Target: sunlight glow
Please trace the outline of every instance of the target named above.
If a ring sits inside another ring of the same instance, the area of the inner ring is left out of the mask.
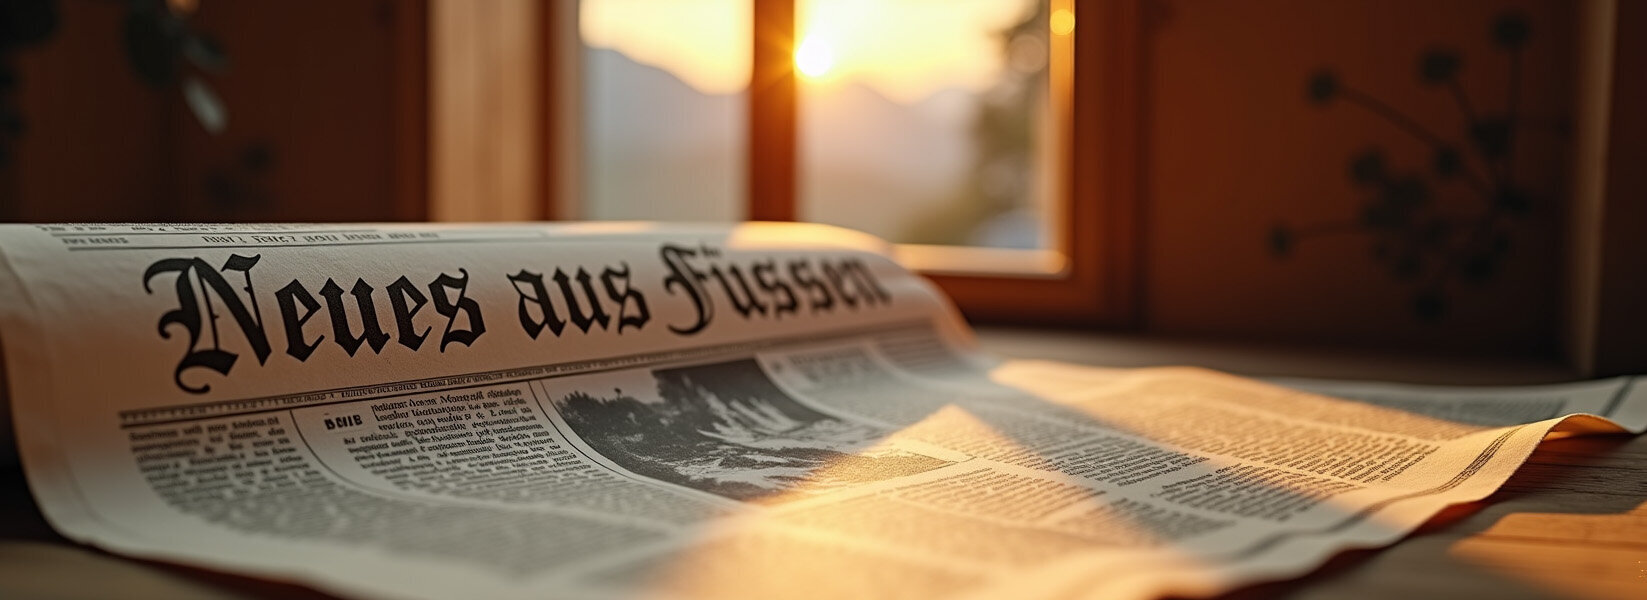
[[[796,28],[801,40],[818,40],[828,58],[819,76],[809,72],[817,63],[802,64],[798,47],[796,67],[808,78],[862,83],[897,101],[913,104],[947,88],[978,92],[992,85],[1005,65],[996,33],[1024,15],[1033,2],[1028,0],[797,0]],[[640,63],[664,69],[704,94],[729,94],[744,90],[750,78],[752,10],[749,0],[581,0],[579,33],[589,47],[615,50]]]
[[[1052,13],[1050,20],[1050,26],[1053,33],[1060,36],[1067,35],[1073,32],[1076,20],[1073,11],[1066,8],[1060,8]]]
[[[817,78],[827,74],[834,64],[834,57],[832,49],[828,43],[816,36],[809,36],[800,44],[795,53],[795,64],[799,71],[808,77]]]
[[[978,92],[994,84],[1005,64],[997,33],[1023,17],[1034,3],[1022,0],[797,0],[797,29],[802,40],[826,40],[833,58],[829,80],[861,83],[897,102],[916,103],[944,90],[955,89]]]

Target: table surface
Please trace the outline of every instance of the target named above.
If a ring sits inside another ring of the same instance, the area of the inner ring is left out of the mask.
[[[1499,492],[1480,502],[1451,508],[1391,547],[1345,552],[1304,578],[1254,586],[1231,593],[1228,598],[1393,598],[1472,597],[1518,599],[1549,598],[1647,598],[1647,436],[1616,435],[1547,441]],[[1256,376],[1300,376],[1463,384],[1522,384],[1571,380],[1574,373],[1549,361],[1421,356],[1057,332],[985,328],[978,335],[987,349],[1009,356],[1122,367],[1189,364]],[[16,467],[0,468],[0,598],[122,597],[179,599],[210,598],[323,597],[305,588],[121,557],[71,543],[52,532],[38,512]]]

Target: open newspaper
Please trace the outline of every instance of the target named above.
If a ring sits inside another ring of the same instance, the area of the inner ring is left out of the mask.
[[[1460,391],[1291,381],[1287,387],[1192,368],[1109,370],[1048,363],[996,361],[976,351],[964,324],[934,288],[889,260],[881,242],[834,228],[794,225],[691,227],[627,225],[56,225],[0,227],[0,331],[17,446],[38,506],[65,537],[133,556],[295,582],[343,596],[400,598],[1146,597],[1208,594],[1308,571],[1339,550],[1392,543],[1446,506],[1488,496],[1549,433],[1641,431],[1647,423],[1647,393],[1626,378],[1550,387]]]

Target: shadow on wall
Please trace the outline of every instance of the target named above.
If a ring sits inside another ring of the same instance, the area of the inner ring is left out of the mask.
[[[1412,303],[1414,314],[1425,319],[1440,319],[1446,314],[1446,289],[1453,284],[1480,285],[1490,282],[1514,242],[1500,221],[1525,216],[1534,200],[1517,186],[1513,156],[1519,122],[1518,104],[1521,56],[1530,32],[1525,16],[1511,12],[1493,19],[1490,38],[1507,59],[1509,84],[1498,104],[1506,107],[1502,113],[1479,114],[1459,78],[1463,60],[1456,49],[1432,46],[1418,57],[1415,70],[1419,84],[1449,95],[1456,101],[1465,140],[1432,130],[1397,108],[1378,99],[1376,94],[1347,85],[1330,68],[1316,72],[1306,82],[1309,100],[1324,107],[1340,104],[1369,111],[1428,147],[1431,158],[1428,168],[1397,172],[1389,169],[1385,148],[1374,146],[1352,156],[1344,173],[1365,199],[1356,218],[1298,226],[1277,225],[1268,236],[1272,252],[1285,259],[1300,240],[1327,235],[1354,235],[1371,238],[1372,259],[1386,267],[1394,278],[1416,287]],[[1476,205],[1461,213],[1437,205],[1434,187],[1460,179],[1475,196]]]
[[[1150,330],[1167,333],[1497,354],[1551,355],[1560,331],[1560,227],[1564,214],[1572,109],[1573,30],[1580,7],[1568,2],[1480,0],[1442,3],[1356,1],[1327,3],[1263,0],[1234,4],[1158,0],[1147,4],[1146,141],[1147,196],[1145,266]]]

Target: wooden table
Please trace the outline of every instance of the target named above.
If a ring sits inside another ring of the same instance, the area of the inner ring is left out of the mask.
[[[1607,436],[1546,442],[1500,492],[1482,502],[1452,508],[1391,548],[1345,552],[1311,575],[1296,580],[1255,586],[1232,593],[1229,598],[1494,598],[1498,599],[1583,598],[1647,599],[1647,437]],[[1539,361],[1399,356],[1279,346],[1274,347],[1005,329],[983,329],[979,336],[987,348],[1010,356],[1053,359],[1108,366],[1194,364],[1254,376],[1310,376],[1462,384],[1520,384],[1571,380],[1573,374],[1557,364]],[[19,469],[0,468],[0,598],[99,597],[187,599],[212,598],[322,597],[304,588],[114,556],[67,542],[49,529],[27,492]]]

